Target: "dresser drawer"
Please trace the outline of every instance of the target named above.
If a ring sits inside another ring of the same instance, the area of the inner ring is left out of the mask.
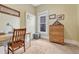
[[[62,29],[65,27],[63,26],[54,26],[51,28],[60,29],[61,28]]]
[[[57,36],[50,36],[49,40],[52,42],[63,43],[64,43],[64,35],[63,37],[59,36],[61,37]]]
[[[49,28],[50,31],[64,31],[64,28]]]
[[[54,35],[64,35],[64,32],[49,32],[49,34],[53,36]]]

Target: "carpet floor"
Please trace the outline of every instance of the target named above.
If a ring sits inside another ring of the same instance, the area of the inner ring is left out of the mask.
[[[27,43],[26,46],[26,52],[23,52],[23,48],[19,49],[20,50],[15,51],[15,54],[78,54],[79,52],[79,42],[72,40],[67,40],[67,38],[64,45],[63,45],[50,42],[47,40],[39,39],[37,40],[32,40],[31,42],[31,46],[27,47],[28,45]]]

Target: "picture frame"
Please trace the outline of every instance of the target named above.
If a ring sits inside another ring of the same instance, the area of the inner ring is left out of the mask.
[[[64,14],[59,14],[61,15],[57,15],[57,20],[64,20]]]
[[[51,14],[50,16],[49,14],[49,19],[56,19],[56,14]]]
[[[5,6],[1,4],[0,5],[0,13],[2,13],[14,16],[20,17],[20,11],[13,9],[9,7]]]

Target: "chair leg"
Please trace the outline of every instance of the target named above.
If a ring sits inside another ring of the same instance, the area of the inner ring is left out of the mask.
[[[8,55],[9,53],[9,45],[7,49],[8,49]]]
[[[12,47],[12,54],[14,54],[14,49]]]
[[[9,53],[9,48],[8,50],[8,55]]]
[[[14,54],[14,51],[12,51],[12,54]]]
[[[26,51],[25,46],[24,44],[24,53]]]
[[[13,47],[11,52],[13,53],[11,54],[14,54],[14,50]]]

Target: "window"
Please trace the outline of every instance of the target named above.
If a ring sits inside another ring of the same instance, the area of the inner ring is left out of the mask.
[[[40,19],[40,31],[42,32],[46,32],[46,16],[41,16]]]

